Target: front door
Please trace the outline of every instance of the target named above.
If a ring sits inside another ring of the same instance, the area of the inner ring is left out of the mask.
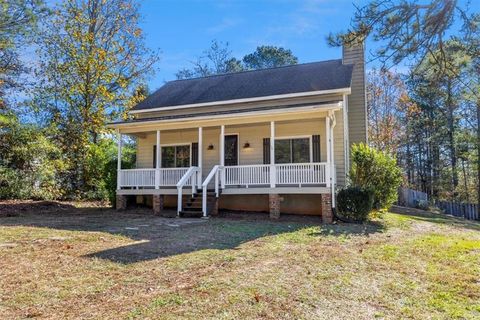
[[[237,166],[238,164],[238,135],[225,135],[224,140],[225,138],[225,147],[224,160],[225,166]]]

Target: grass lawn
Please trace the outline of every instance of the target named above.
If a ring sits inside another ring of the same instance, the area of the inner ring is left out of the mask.
[[[480,224],[427,213],[391,214],[366,225],[321,225],[318,218],[286,218],[273,222],[256,216],[248,219],[231,216],[206,220],[168,219],[151,216],[150,211],[119,213],[103,208],[66,208],[53,211],[27,210],[15,215],[0,217],[0,319],[34,318],[48,319],[335,319],[480,319]]]

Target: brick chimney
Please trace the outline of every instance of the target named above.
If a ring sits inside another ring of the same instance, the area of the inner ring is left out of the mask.
[[[347,113],[348,119],[348,137],[350,146],[355,143],[363,142],[367,143],[367,119],[366,96],[365,63],[365,55],[364,42],[348,46],[343,45],[342,56],[343,64],[353,64],[353,70],[351,86],[351,93],[347,98],[348,109]]]

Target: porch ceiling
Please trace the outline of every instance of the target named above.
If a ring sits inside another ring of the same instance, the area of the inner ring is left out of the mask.
[[[203,127],[214,127],[222,125],[233,125],[276,121],[297,120],[319,118],[325,118],[329,111],[336,111],[342,109],[343,105],[341,101],[319,104],[315,104],[292,107],[278,107],[274,109],[249,110],[233,113],[220,114],[216,113],[212,114],[203,114],[193,115],[189,117],[175,118],[165,118],[161,119],[157,118],[137,120],[129,122],[113,123],[109,124],[108,127],[118,129],[120,133],[139,133],[160,130],[166,130],[183,129]]]

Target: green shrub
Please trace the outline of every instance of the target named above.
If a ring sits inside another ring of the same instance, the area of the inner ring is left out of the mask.
[[[0,199],[28,199],[32,191],[32,187],[29,178],[29,183],[26,183],[27,177],[17,170],[9,168],[4,168],[0,167]]]
[[[107,193],[107,197],[110,201],[112,207],[115,203],[117,184],[117,150],[116,145],[113,145],[113,152],[109,158],[109,162],[108,160],[104,165],[103,172],[103,179]],[[124,143],[122,150],[122,160],[121,169],[131,169],[135,167],[136,159],[136,147],[134,143],[130,142],[131,143]]]
[[[374,194],[372,190],[368,189],[364,189],[359,187],[352,186],[340,190],[337,196],[337,214],[341,220],[348,222],[362,222],[366,220],[373,207],[374,198]]]
[[[372,190],[374,195],[374,209],[388,209],[397,199],[398,195],[397,190],[402,181],[402,175],[401,170],[396,163],[396,159],[382,152],[363,144],[357,144],[352,146],[351,154],[352,164],[349,176],[351,185],[365,189]]]
[[[106,185],[106,189],[108,193],[108,198],[112,206],[115,204],[117,184],[117,157],[107,163],[105,166],[105,170],[104,179]],[[134,168],[134,159],[127,159],[126,161],[122,159],[122,169],[130,169]]]
[[[65,167],[60,148],[49,138],[47,129],[43,129],[30,124],[21,124],[16,118],[12,117],[7,121],[2,121],[0,117],[0,199],[42,199],[49,200],[58,199],[63,196],[60,177]]]
[[[0,199],[37,199],[54,200],[58,199],[95,200],[114,200],[116,191],[117,143],[108,135],[101,135],[95,144],[88,140],[88,134],[62,135],[57,126],[40,127],[35,125],[22,123],[15,115],[0,111]],[[122,154],[122,168],[128,169],[133,167],[136,161],[136,145],[134,139],[125,139]]]

